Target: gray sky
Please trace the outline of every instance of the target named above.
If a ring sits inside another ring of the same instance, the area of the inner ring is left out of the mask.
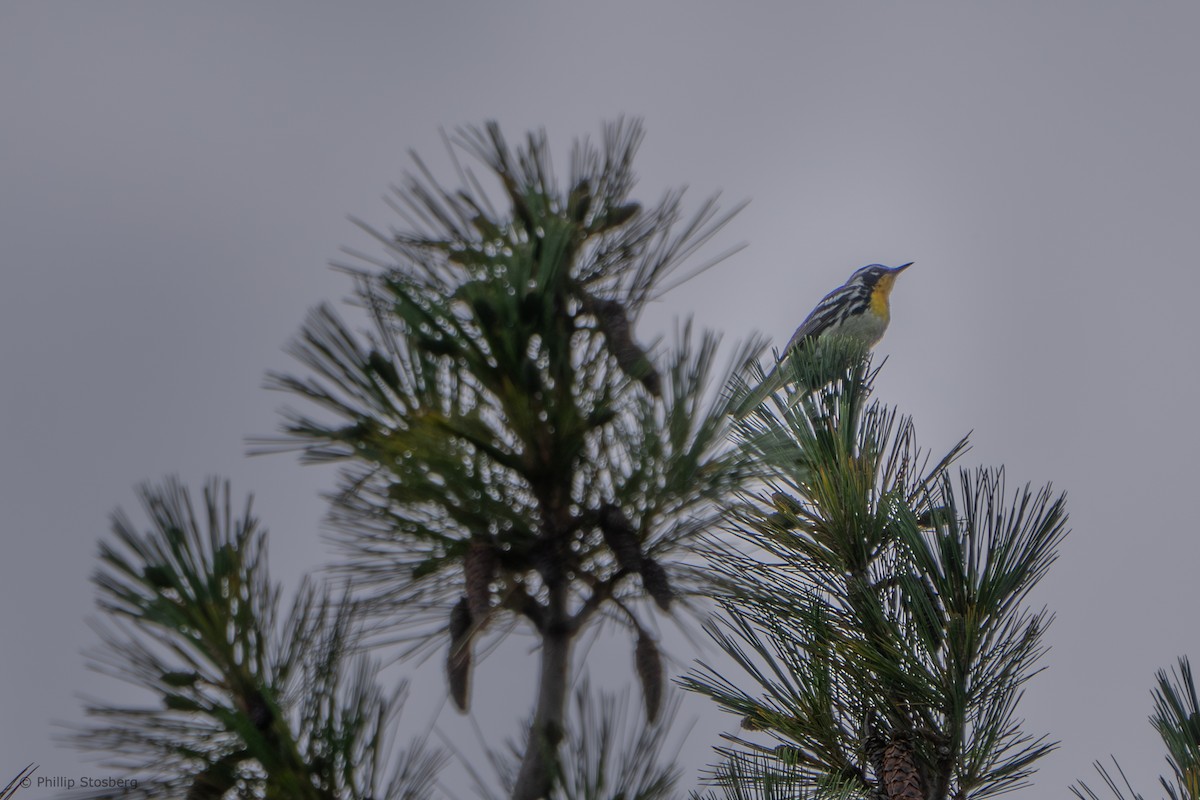
[[[923,445],[939,451],[973,428],[968,464],[1006,464],[1011,484],[1051,482],[1068,493],[1074,531],[1035,599],[1057,611],[1046,672],[1032,683],[1021,707],[1031,731],[1063,740],[1027,796],[1065,796],[1067,785],[1114,752],[1143,792],[1153,795],[1163,755],[1147,721],[1154,670],[1200,648],[1193,612],[1199,541],[1194,523],[1197,381],[1193,365],[1200,126],[1196,3],[649,3],[608,3],[317,4],[4,3],[0,8],[0,234],[0,505],[6,554],[1,564],[0,776],[36,760],[46,775],[104,774],[50,741],[54,722],[80,719],[79,692],[120,698],[123,691],[83,668],[97,541],[114,506],[132,507],[134,483],[176,472],[194,486],[211,472],[230,476],[270,527],[273,573],[290,584],[329,555],[319,530],[332,470],[299,467],[290,456],[246,459],[243,437],[274,430],[282,397],[260,389],[264,370],[291,367],[281,350],[311,304],[346,296],[350,284],[325,266],[343,245],[371,248],[347,214],[384,226],[395,221],[379,198],[408,164],[409,147],[443,164],[437,128],[498,118],[511,136],[544,125],[560,149],[622,112],[646,118],[637,195],[649,201],[676,184],[750,203],[713,250],[745,240],[750,248],[666,297],[643,317],[641,335],[650,339],[685,314],[738,340],[759,329],[781,345],[818,298],[863,263],[917,261],[897,285],[878,396],[914,416]],[[524,643],[480,667],[476,695],[479,724],[493,740],[511,734],[528,705],[533,666]],[[417,697],[404,716],[415,734],[434,724],[453,739],[472,738],[469,724],[440,702],[444,679],[435,667],[413,673]],[[731,720],[689,697],[683,715],[700,717],[681,756],[692,775]],[[630,669],[627,645],[591,660]]]

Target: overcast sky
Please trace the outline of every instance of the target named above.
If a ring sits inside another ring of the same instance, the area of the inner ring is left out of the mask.
[[[1025,796],[1054,797],[1113,752],[1148,796],[1164,762],[1147,718],[1154,670],[1200,650],[1195,614],[1200,537],[1196,536],[1196,236],[1200,207],[1200,7],[1191,2],[802,3],[626,2],[598,3],[2,3],[0,13],[0,517],[5,553],[0,563],[0,776],[37,761],[44,775],[105,774],[51,741],[56,723],[81,719],[79,693],[119,697],[111,681],[84,670],[96,550],[115,506],[133,507],[133,485],[176,472],[195,487],[209,473],[231,476],[238,494],[252,492],[271,535],[272,571],[289,585],[330,556],[319,527],[333,471],[299,467],[291,456],[245,458],[244,436],[273,432],[282,398],[260,388],[265,370],[290,368],[282,349],[312,304],[345,297],[351,286],[327,266],[343,246],[372,247],[347,215],[383,226],[397,222],[380,199],[418,151],[443,165],[438,129],[497,118],[512,137],[543,125],[560,150],[621,113],[645,118],[637,196],[653,202],[665,188],[689,184],[694,202],[719,189],[728,204],[752,200],[710,252],[744,240],[747,250],[665,297],[642,318],[640,335],[649,340],[686,314],[736,340],[760,330],[781,346],[813,303],[862,264],[917,262],[898,282],[877,396],[914,416],[923,445],[939,451],[973,429],[967,464],[1006,465],[1012,484],[1051,482],[1068,493],[1073,532],[1034,599],[1056,611],[1046,672],[1033,681],[1021,707],[1031,732],[1063,740]],[[533,665],[525,644],[481,665],[476,720],[492,741],[511,734],[529,705]],[[411,674],[418,696],[403,716],[414,734],[433,727],[453,739],[471,739],[470,724],[441,702],[444,679],[435,665]],[[732,720],[688,697],[682,717],[699,717],[681,756],[690,780]],[[628,644],[590,656],[613,674],[632,666]],[[681,642],[672,653],[685,666],[695,655]]]

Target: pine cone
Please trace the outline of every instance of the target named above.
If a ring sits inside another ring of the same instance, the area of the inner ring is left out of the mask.
[[[607,503],[598,510],[600,530],[607,545],[614,555],[620,568],[639,573],[643,564],[643,557],[634,526],[619,506]]]
[[[887,800],[888,796],[883,778],[884,770],[884,754],[888,745],[888,739],[882,732],[876,731],[868,736],[864,742],[864,751],[875,777],[875,784],[871,794],[872,800]]]
[[[646,715],[648,723],[653,723],[657,718],[661,708],[664,685],[664,673],[660,653],[654,641],[643,631],[639,631],[635,652],[635,665],[642,687]]]
[[[585,292],[582,297],[584,310],[596,317],[598,327],[607,340],[608,348],[617,361],[619,367],[628,376],[641,382],[648,392],[655,397],[661,397],[662,391],[661,377],[650,361],[646,353],[634,340],[631,326],[624,305],[616,300],[594,298]]]
[[[480,540],[473,540],[470,545],[464,558],[464,571],[468,606],[471,617],[476,621],[482,623],[489,613],[491,606],[491,584],[495,577],[497,562],[496,554],[490,543]]]
[[[472,620],[467,598],[463,596],[450,612],[450,645],[447,658],[446,668],[451,697],[455,704],[461,711],[466,712],[469,706],[469,688],[472,656],[471,647]]]
[[[891,800],[925,800],[920,773],[909,737],[903,734],[895,734],[884,750],[882,782],[886,790],[886,796]]]
[[[568,196],[567,207],[567,212],[573,221],[580,224],[584,223],[591,208],[592,196],[589,181],[583,177],[571,190]]]
[[[783,492],[778,491],[771,494],[771,503],[780,512],[796,517],[802,516],[805,508],[791,496]]]
[[[628,222],[641,211],[641,207],[636,201],[618,206],[611,207],[593,223],[590,232],[594,234],[614,229]]]
[[[770,729],[773,727],[771,718],[775,715],[764,707],[756,706],[743,717],[740,724],[741,729],[749,731],[761,731]]]
[[[668,611],[674,594],[671,588],[666,571],[657,561],[649,557],[644,557],[640,569],[643,585],[646,591],[655,601],[662,610]]]

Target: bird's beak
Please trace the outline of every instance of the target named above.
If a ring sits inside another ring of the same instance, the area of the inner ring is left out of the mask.
[[[914,262],[910,262],[894,268],[891,270],[893,273],[897,273],[901,272],[911,266]]]

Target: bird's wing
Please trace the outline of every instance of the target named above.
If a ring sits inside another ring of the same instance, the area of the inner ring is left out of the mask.
[[[839,308],[843,305],[843,299],[838,296],[845,292],[845,287],[840,287],[825,296],[799,326],[785,347],[780,354],[780,360],[806,340],[818,337],[825,330],[837,320]]]

